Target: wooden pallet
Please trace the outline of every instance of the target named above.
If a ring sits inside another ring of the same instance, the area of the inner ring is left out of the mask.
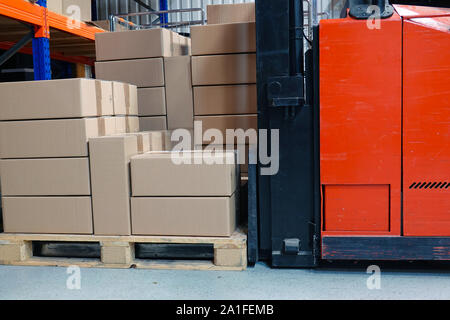
[[[240,231],[236,231],[231,237],[182,237],[142,236],[111,236],[75,235],[27,234],[10,234],[4,233],[0,234],[0,264],[22,266],[55,266],[66,267],[74,265],[81,267],[128,268],[157,269],[206,270],[245,270],[247,266],[247,235]],[[194,260],[160,260],[136,259],[134,247],[135,243],[183,244],[210,244],[214,246],[214,261]],[[101,259],[83,258],[64,258],[42,257],[33,256],[32,241],[59,242],[99,242],[101,247]]]

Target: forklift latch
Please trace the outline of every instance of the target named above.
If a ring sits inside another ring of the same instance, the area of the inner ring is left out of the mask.
[[[300,251],[300,240],[295,238],[293,239],[285,239],[283,240],[284,246],[284,253],[290,255],[297,255]]]
[[[268,85],[268,95],[269,105],[272,107],[300,107],[304,105],[304,83],[303,78],[300,74],[299,76],[293,76],[275,77],[269,78]]]

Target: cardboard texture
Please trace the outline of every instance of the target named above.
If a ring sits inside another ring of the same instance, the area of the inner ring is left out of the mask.
[[[117,32],[99,33],[96,34],[96,57],[97,61],[103,61],[146,58],[150,58],[167,57],[181,55],[190,53],[188,47],[190,44],[185,38],[177,33],[164,28],[159,28],[155,29],[149,29]],[[120,46],[116,45],[120,43]]]
[[[116,123],[116,133],[129,133],[140,132],[139,119],[137,116],[117,116],[115,117]]]
[[[0,160],[0,172],[2,188],[2,196],[65,196],[72,195],[76,196],[91,195],[90,183],[89,164],[88,158],[62,158],[60,159],[24,159]]]
[[[131,198],[133,228],[132,233],[135,235],[155,235],[178,236],[229,236],[236,230],[236,202],[235,195],[231,197],[157,197]]]
[[[150,139],[150,150],[148,151],[165,151],[165,137],[166,139],[164,132],[166,131],[149,131]]]
[[[257,94],[256,85],[230,85],[228,86],[207,86],[195,87],[193,88],[194,98],[194,115],[222,115],[245,114],[257,114]]]
[[[91,197],[2,197],[3,213],[4,231],[11,233],[33,233],[56,234],[92,234],[93,230],[92,221]]]
[[[95,64],[96,74],[97,78],[107,80],[118,81],[135,85],[139,88],[144,87],[158,87],[165,86],[163,64],[163,58],[151,58],[149,59],[126,60],[118,61],[96,62]]]
[[[102,136],[116,133],[116,122],[114,117],[103,117],[101,118],[67,119],[59,120],[7,121],[9,122],[0,122],[0,158],[39,158],[62,157],[83,157],[88,156],[88,139],[94,137]]]
[[[144,131],[167,130],[167,120],[166,116],[156,116],[152,117],[139,117],[139,122],[140,128],[143,132]]]
[[[205,85],[247,84],[256,83],[256,54],[231,54],[229,55],[196,56],[192,57],[192,80],[194,86]]]
[[[151,151],[151,145],[152,147],[151,140],[151,133],[149,132],[137,132],[135,133],[131,133],[119,134],[122,135],[126,135],[135,136],[137,139],[137,146],[138,152],[139,154],[144,153]]]
[[[180,164],[175,163],[172,158],[173,152],[165,152],[161,153],[155,152],[148,153],[131,158],[132,191],[134,196],[231,196],[236,189],[236,161],[234,152],[224,152],[213,155],[201,152],[193,151],[186,151],[185,154],[186,159],[190,160],[191,164],[184,163]],[[199,161],[202,164],[194,164]],[[223,163],[216,164],[214,161]]]
[[[0,120],[26,120],[37,119],[70,118],[89,117],[107,115],[113,115],[113,104],[112,87],[111,82],[88,79],[67,79],[63,80],[36,81],[24,82],[0,83],[0,94],[3,103],[0,109]]]
[[[232,23],[251,22],[255,22],[255,3],[242,3],[240,4],[233,4],[211,5],[207,5],[207,24],[223,24]]]
[[[114,102],[114,115],[134,115],[134,116],[138,115],[138,98],[137,87],[133,85],[128,84],[119,82],[112,82],[112,86]]]
[[[191,74],[191,56],[181,56],[177,57],[164,58],[164,63],[166,87],[167,119],[167,127],[169,130],[181,128],[185,128],[189,129],[193,128],[193,100]]]
[[[227,54],[244,53],[252,53],[256,52],[256,39],[255,23],[240,23],[222,24],[198,26],[191,26],[192,51],[192,55],[196,56],[201,55]]]
[[[92,15],[91,0],[47,0],[47,7],[49,10],[62,15],[70,17],[77,20],[85,21],[89,21],[92,19]]]
[[[166,98],[165,87],[156,87],[154,88],[142,88],[138,89],[138,96],[139,116],[162,116],[167,114],[166,105]]]
[[[94,234],[101,235],[131,235],[130,204],[130,187],[129,164],[131,157],[138,154],[138,137],[135,135],[116,135],[112,136],[95,138],[89,140],[90,154],[90,162],[92,186],[93,220],[94,218]]]
[[[242,129],[245,131],[252,129],[257,130],[257,115],[255,114],[253,115],[234,115],[212,116],[196,116],[194,121],[202,121],[202,128],[204,132],[210,129],[216,129],[220,131],[225,141],[219,142],[213,142],[220,144],[231,144],[230,141],[234,141],[232,144],[238,143],[241,144],[245,142],[233,140],[234,132],[227,133],[227,129],[234,130],[238,129]],[[250,138],[246,138],[246,143],[255,144],[257,143],[257,135],[251,135]],[[203,140],[203,144],[207,144],[212,141],[207,141]]]

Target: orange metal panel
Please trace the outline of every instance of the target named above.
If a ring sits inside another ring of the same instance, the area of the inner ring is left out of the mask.
[[[16,20],[26,22],[38,26],[45,26],[44,19],[43,20],[45,8],[31,3],[27,1],[23,0],[0,0],[0,15],[12,18]]]
[[[401,18],[396,14],[391,18],[380,22],[380,29],[369,29],[366,21],[352,19],[322,20],[320,28],[320,102],[321,184],[325,188],[329,185],[389,185],[389,194],[374,192],[363,199],[346,197],[346,203],[335,203],[334,206],[352,207],[356,201],[360,211],[366,205],[368,220],[381,222],[386,216],[385,210],[371,210],[371,206],[385,208],[385,204],[389,199],[389,231],[380,231],[385,225],[373,231],[367,229],[367,223],[362,222],[359,226],[352,223],[342,222],[339,228],[346,231],[323,231],[323,235],[370,235],[377,234],[400,235],[401,228],[401,136],[402,80],[401,76],[402,36],[402,27]],[[325,205],[324,219],[338,219],[332,216],[334,212],[328,212]]]
[[[448,8],[428,7],[424,6],[406,5],[394,5],[395,10],[400,16],[404,18],[423,17],[435,17],[445,15],[450,15],[450,9]]]
[[[404,92],[403,96],[404,124],[404,231],[406,236],[450,236],[450,80],[450,17],[418,18],[404,21]]]

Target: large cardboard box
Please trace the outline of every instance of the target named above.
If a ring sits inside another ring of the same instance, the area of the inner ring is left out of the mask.
[[[167,120],[166,116],[154,116],[150,117],[139,117],[139,124],[141,131],[146,131],[167,130]]]
[[[88,139],[94,137],[112,134],[116,133],[116,122],[114,117],[103,117],[101,118],[67,119],[49,120],[15,121],[8,121],[0,122],[0,158],[39,158],[62,157],[83,157],[88,156]]]
[[[91,197],[2,197],[3,209],[3,215],[4,231],[10,233],[33,233],[56,234],[92,234],[93,230],[92,223],[92,216]]]
[[[160,28],[156,29],[150,29],[116,32],[96,33],[96,57],[97,61],[105,61],[130,59],[166,57],[187,54],[188,50],[189,42],[181,39],[185,38],[176,33],[165,28]]]
[[[192,91],[191,60],[191,56],[180,56],[176,57],[164,58],[164,63],[166,87],[167,119],[167,126],[169,130],[181,128],[185,128],[189,129],[193,128],[193,96]]]
[[[154,235],[177,236],[229,236],[236,230],[236,220],[237,212],[235,195],[230,197],[155,197],[131,198],[132,213],[133,235]]]
[[[252,84],[250,85],[239,85],[217,86],[206,86],[194,87],[194,115],[222,115],[245,114],[257,114],[257,90],[256,85]]]
[[[207,5],[207,20],[208,24],[223,24],[230,23],[251,22],[255,22],[255,3],[242,3],[240,4],[233,4],[211,5]]]
[[[161,58],[151,58],[149,59],[142,59],[130,60],[97,62],[95,63],[96,75],[98,79],[117,81],[133,84],[140,88],[143,87],[158,87],[165,86],[163,59]]]
[[[202,128],[204,132],[210,129],[216,129],[220,131],[224,140],[223,142],[218,144],[245,144],[243,143],[256,144],[257,142],[257,130],[258,126],[257,119],[257,115],[255,114],[253,115],[234,115],[212,116],[196,116],[194,121],[202,121]],[[249,130],[245,142],[233,139],[235,129],[241,129],[245,131]],[[204,144],[208,144],[212,141],[203,141]],[[227,132],[228,129],[233,131]],[[217,141],[215,142],[217,145]]]
[[[230,54],[227,55],[196,56],[192,57],[192,77],[194,86],[207,85],[249,84],[256,83],[256,54]]]
[[[130,196],[131,192],[130,187],[129,164],[131,157],[138,154],[138,137],[135,135],[116,135],[105,137],[93,138],[89,140],[90,154],[90,162],[92,186],[93,217],[94,221],[94,233],[98,235],[131,235],[130,203]]]
[[[88,158],[56,158],[54,159],[22,159],[0,160],[0,166],[1,188],[3,196],[67,196],[71,195],[78,196],[91,195],[90,183],[89,162]]]
[[[125,133],[133,133],[138,132],[140,131],[139,118],[140,117],[134,116],[117,116],[115,117],[116,121],[116,133],[122,134]]]
[[[162,116],[167,114],[166,105],[166,98],[165,87],[157,87],[153,88],[138,88],[138,96],[139,116]]]
[[[119,82],[112,82],[113,93],[114,103],[114,115],[138,115],[138,99],[137,86]]]
[[[174,160],[178,153],[168,152],[153,152],[136,156],[131,159],[132,191],[134,196],[231,196],[236,189],[237,174],[235,153],[231,152],[223,152],[213,155],[199,151],[186,151],[184,154],[186,160],[192,163],[178,163]]]
[[[191,26],[192,51],[192,55],[206,55],[221,54],[244,53],[252,53],[256,52],[256,39],[255,22],[243,23],[221,24],[198,26]]]
[[[0,120],[26,120],[37,119],[70,118],[89,117],[107,115],[113,115],[113,107],[112,84],[108,81],[101,81],[89,79],[67,79],[63,80],[36,81],[24,82],[0,83],[0,96],[2,100],[2,104],[0,110]]]
[[[47,0],[47,8],[51,11],[63,15],[70,17],[77,20],[86,21],[90,21],[92,18],[91,0]]]

